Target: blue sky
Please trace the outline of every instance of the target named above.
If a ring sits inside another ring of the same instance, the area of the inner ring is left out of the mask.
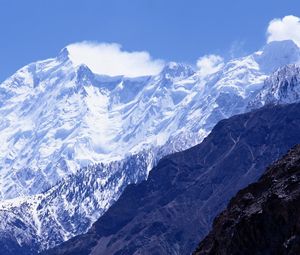
[[[0,0],[0,81],[12,74],[19,68],[30,62],[55,56],[65,46],[72,43],[85,41],[120,43],[125,51],[148,51],[154,59],[172,60],[190,63],[195,63],[197,58],[205,54],[217,54],[227,57],[231,55],[238,56],[258,49],[266,42],[266,30],[270,21],[275,18],[281,18],[287,15],[300,16],[300,2],[295,0],[253,0],[249,1],[233,0],[107,0],[28,0],[24,1],[16,0]]]

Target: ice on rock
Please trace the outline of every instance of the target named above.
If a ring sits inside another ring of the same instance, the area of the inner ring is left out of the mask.
[[[172,62],[170,62],[166,64],[161,73],[161,76],[163,76],[167,79],[171,79],[174,78],[179,80],[193,75],[195,72],[192,68],[191,66],[180,63]]]
[[[298,102],[300,101],[300,67],[294,64],[290,64],[278,69],[276,72],[266,79],[264,85],[262,89],[258,94],[249,104],[249,108],[258,108],[268,104],[286,104]]]

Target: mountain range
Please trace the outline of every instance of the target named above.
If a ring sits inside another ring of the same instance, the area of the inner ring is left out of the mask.
[[[287,104],[289,105],[267,107],[245,114],[235,116],[219,122],[208,136],[202,143],[185,151],[176,153],[163,158],[151,172],[147,180],[139,184],[132,184],[127,187],[117,202],[111,206],[108,210],[92,227],[87,233],[73,238],[64,244],[44,253],[48,255],[103,254],[109,255],[132,254],[154,254],[187,255],[192,253],[196,246],[198,241],[205,237],[211,227],[213,219],[225,208],[229,200],[241,189],[254,182],[263,174],[266,167],[284,154],[293,146],[300,143],[300,104]]]
[[[0,131],[2,143],[0,145],[0,218],[0,243],[11,243],[3,246],[7,254],[30,254],[53,247],[73,237],[86,232],[108,210],[114,205],[128,185],[133,184],[145,183],[152,168],[157,169],[164,160],[167,155],[184,150],[201,143],[217,123],[232,116],[260,108],[266,105],[289,104],[299,101],[299,69],[298,65],[300,50],[292,41],[270,42],[260,50],[248,56],[227,61],[221,69],[210,75],[203,75],[189,65],[171,62],[167,64],[158,75],[134,78],[105,76],[93,73],[86,64],[77,66],[71,61],[67,47],[61,51],[58,57],[30,64],[22,68],[0,85]],[[202,233],[194,240],[189,249],[207,232],[216,213],[225,208],[227,201],[241,188],[257,179],[262,173],[263,168],[285,152],[291,144],[287,143],[279,146],[261,166],[253,170],[248,179],[240,183],[218,202],[215,213],[203,222]],[[229,137],[233,143],[238,142],[236,137]],[[207,138],[202,144],[207,143]]]

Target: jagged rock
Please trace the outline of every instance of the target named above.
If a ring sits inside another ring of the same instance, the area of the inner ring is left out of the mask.
[[[293,255],[300,254],[300,145],[297,145],[286,155],[267,169],[265,174],[257,182],[238,192],[236,196],[231,200],[226,210],[219,215],[214,222],[213,229],[205,239],[200,244],[194,255],[239,255],[237,254],[250,255],[268,254]]]

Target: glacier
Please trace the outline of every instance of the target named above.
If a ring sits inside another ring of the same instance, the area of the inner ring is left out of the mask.
[[[0,146],[0,215],[1,219],[0,238],[11,235],[19,246],[31,245],[35,251],[52,247],[76,235],[86,232],[91,226],[119,197],[128,184],[141,182],[146,179],[151,169],[160,158],[171,153],[186,149],[197,144],[203,140],[218,121],[272,102],[282,103],[277,94],[273,93],[276,86],[281,88],[288,76],[293,81],[297,80],[293,74],[300,69],[295,65],[299,62],[300,50],[292,41],[270,42],[260,50],[248,56],[227,61],[219,71],[205,77],[189,65],[172,62],[168,63],[158,75],[132,78],[122,76],[111,77],[93,73],[87,65],[75,65],[71,60],[67,47],[61,51],[58,57],[30,64],[22,68],[0,85],[0,135],[2,142]],[[293,102],[298,100],[298,94],[291,97],[288,89],[285,102]]]

